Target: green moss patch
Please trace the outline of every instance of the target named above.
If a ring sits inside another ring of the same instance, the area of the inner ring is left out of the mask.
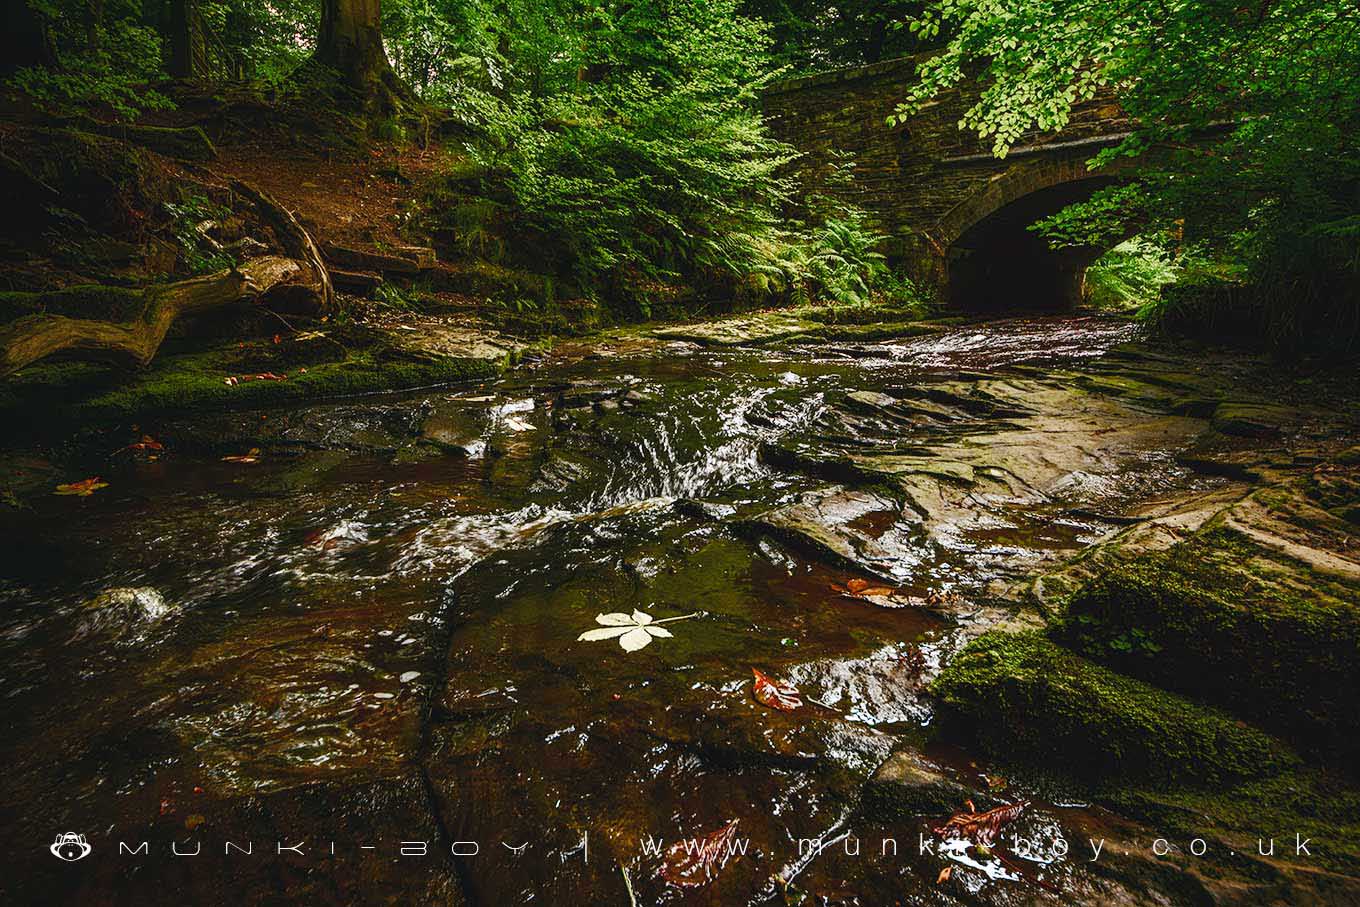
[[[40,293],[26,292],[0,292],[0,323],[35,314],[47,314],[78,318],[124,322],[140,317],[146,308],[147,300],[144,291],[91,284]]]
[[[1144,821],[1166,838],[1187,840],[1195,837],[1227,840],[1244,854],[1253,855],[1274,838],[1278,856],[1285,860],[1304,859],[1321,868],[1350,875],[1360,873],[1360,855],[1353,843],[1360,839],[1360,794],[1352,781],[1315,770],[1299,770],[1247,781],[1222,789],[1192,789],[1176,787],[1136,788],[1110,788],[1100,793],[1100,800],[1124,815]],[[1295,848],[1306,841],[1309,856],[1303,858]]]
[[[374,348],[349,353],[340,359],[273,373],[287,375],[283,380],[242,380],[230,385],[226,379],[248,374],[247,362],[256,369],[265,364],[240,347],[234,349],[160,356],[147,370],[135,373],[86,363],[50,363],[29,368],[0,387],[0,411],[12,420],[39,422],[56,412],[66,420],[113,421],[129,419],[147,413],[175,412],[257,406],[269,403],[405,389],[496,377],[506,363],[493,359],[444,357],[410,358],[385,356]]]
[[[1152,780],[1217,784],[1278,773],[1296,763],[1295,757],[1277,740],[1222,713],[1115,672],[1062,648],[1039,632],[1012,633],[992,631],[971,642],[935,681],[934,689],[948,713],[965,720],[984,749],[998,758],[1095,782]]]
[[[1061,639],[1073,647],[1107,664],[1164,687],[1220,705],[1313,746],[1354,751],[1360,746],[1360,591],[1264,549],[1236,531],[1218,527],[1161,553],[1149,554],[1115,566],[1080,588],[1070,599],[1060,626]]]

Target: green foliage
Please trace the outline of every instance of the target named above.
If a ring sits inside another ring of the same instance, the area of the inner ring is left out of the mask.
[[[1113,247],[1087,269],[1085,277],[1086,301],[1100,309],[1128,309],[1135,308],[1145,311],[1159,302],[1162,287],[1176,279],[1184,263],[1174,259],[1163,244],[1144,237],[1135,237]]]
[[[389,281],[379,285],[374,292],[375,299],[384,306],[393,309],[404,311],[418,311],[420,297],[418,293]]]
[[[1059,130],[1069,122],[1073,106],[1106,88],[1115,91],[1132,127],[1132,136],[1094,158],[1097,167],[1132,158],[1134,187],[1105,191],[1076,214],[1048,224],[1056,242],[1071,242],[1117,220],[1135,228],[1166,230],[1183,217],[1188,238],[1205,246],[1208,255],[1243,262],[1266,307],[1275,309],[1267,321],[1286,331],[1320,331],[1330,348],[1343,351],[1360,345],[1360,162],[1354,152],[1360,132],[1360,40],[1355,5],[1345,0],[1290,0],[1242,5],[1196,0],[1170,6],[1110,5],[1103,0],[1023,0],[1002,5],[983,0],[938,0],[910,26],[923,36],[952,35],[942,53],[922,63],[919,81],[892,119],[905,117],[942,91],[977,77],[982,93],[959,124],[991,140],[999,156],[1032,130]]]
[[[930,44],[901,26],[904,19],[921,9],[920,0],[841,0],[833,5],[817,0],[747,0],[743,11],[770,23],[776,60],[801,72],[810,72],[845,66],[868,64],[901,56],[924,49]]]
[[[214,247],[199,230],[202,224],[229,217],[230,210],[214,203],[201,194],[187,193],[177,202],[167,202],[164,207],[172,218],[170,227],[189,273],[196,274],[215,272],[233,267],[236,262],[234,257]]]
[[[446,192],[434,200],[436,224],[451,233],[467,254],[540,270],[585,293],[616,283],[619,277],[716,285],[752,271],[781,243],[780,214],[792,186],[780,170],[795,154],[768,135],[756,107],[756,91],[770,76],[765,25],[737,14],[737,0],[634,5],[617,11],[565,0],[554,3],[512,3],[494,10],[471,5],[441,7],[448,21],[479,24],[439,35],[440,55],[423,43],[393,54],[431,99],[461,98],[454,111],[473,132],[462,153],[450,161]]]
[[[879,250],[886,237],[871,225],[865,213],[851,209],[844,209],[820,226],[789,235],[771,252],[766,260],[755,263],[747,279],[749,289],[766,296],[785,295],[791,304],[804,305],[819,301],[844,306],[866,306],[873,302],[916,303],[920,298],[911,282],[889,270],[885,257]]]
[[[112,0],[95,6],[83,0],[15,0],[29,3],[50,30],[57,55],[57,67],[27,67],[16,71],[8,81],[9,86],[24,92],[39,103],[58,110],[74,107],[112,110],[123,118],[131,118],[143,110],[172,107],[167,97],[146,87],[146,83],[160,73],[161,43],[157,30],[143,22],[141,0]]]

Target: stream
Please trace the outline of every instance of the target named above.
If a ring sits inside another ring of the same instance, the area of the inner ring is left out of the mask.
[[[949,654],[1010,612],[1009,586],[1117,529],[1135,506],[1223,481],[1191,472],[1176,457],[1204,423],[1075,389],[1135,335],[1127,321],[1052,317],[964,325],[910,339],[721,348],[661,341],[563,349],[490,384],[144,424],[164,450],[124,452],[122,434],[73,455],[109,486],[87,497],[48,496],[5,521],[0,606],[0,698],[5,704],[5,850],[35,891],[65,891],[68,903],[144,903],[156,889],[188,903],[429,904],[951,904],[936,878],[947,865],[975,904],[1110,903],[1119,884],[1090,867],[1087,839],[1125,832],[1119,818],[1001,776],[947,734],[941,740],[927,686]],[[1033,801],[1009,831],[1007,858],[942,846],[932,832],[973,790],[995,802]],[[668,882],[662,867],[676,842],[729,827],[740,851],[694,888]],[[924,816],[882,805],[880,767],[895,754],[928,775],[940,803]],[[633,652],[613,638],[581,640],[603,613],[664,622]],[[752,697],[752,667],[798,687],[803,707],[783,712]],[[84,833],[94,853],[78,864],[57,864],[45,851],[60,832]],[[855,578],[896,589],[893,608],[837,592]]]

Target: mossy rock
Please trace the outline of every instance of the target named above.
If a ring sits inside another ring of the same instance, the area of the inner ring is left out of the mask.
[[[1242,854],[1255,854],[1258,841],[1275,839],[1284,858],[1297,857],[1296,845],[1307,840],[1309,851],[1308,861],[1326,870],[1354,876],[1360,874],[1360,855],[1351,843],[1360,840],[1360,792],[1352,780],[1324,771],[1306,768],[1215,789],[1168,786],[1113,786],[1098,792],[1099,801],[1126,816],[1148,823],[1163,837],[1184,840],[1201,837],[1213,840],[1225,838],[1243,847]],[[1319,903],[1299,898],[1289,903]]]
[[[1224,434],[1251,437],[1263,437],[1277,435],[1303,421],[1303,414],[1296,409],[1278,405],[1246,401],[1224,401],[1215,408],[1211,421],[1211,427]]]
[[[863,814],[870,819],[886,822],[894,822],[922,815],[946,815],[960,808],[969,798],[987,808],[987,798],[979,791],[964,786],[912,750],[904,749],[895,752],[880,765],[864,788],[860,807]]]
[[[1193,782],[1210,785],[1273,774],[1296,764],[1296,758],[1282,743],[1226,714],[1110,670],[1065,649],[1037,631],[1014,633],[993,630],[970,643],[936,680],[934,688],[948,716],[965,722],[984,750],[1005,761],[1067,774],[1096,784],[1112,780]]]
[[[28,130],[18,134],[6,151],[24,165],[33,178],[55,191],[56,204],[80,215],[91,228],[121,236],[125,239],[135,238],[145,230],[155,209],[170,198],[170,186],[165,174],[142,149],[111,137],[72,130]],[[33,216],[47,217],[47,213],[17,208],[8,209],[5,219],[15,230],[14,236],[33,229]]]
[[[1216,527],[1164,552],[1142,556],[1118,565],[1084,585],[1070,599],[1059,630],[1064,641],[1088,655],[1154,683],[1220,705],[1316,747],[1360,751],[1360,606],[1360,591],[1268,551],[1234,530]]]

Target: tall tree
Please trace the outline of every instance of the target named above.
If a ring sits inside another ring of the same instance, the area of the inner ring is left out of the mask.
[[[395,113],[414,102],[414,95],[393,70],[386,52],[382,36],[380,0],[322,0],[318,41],[312,63],[339,73],[345,85],[355,93],[366,109],[372,112]]]

